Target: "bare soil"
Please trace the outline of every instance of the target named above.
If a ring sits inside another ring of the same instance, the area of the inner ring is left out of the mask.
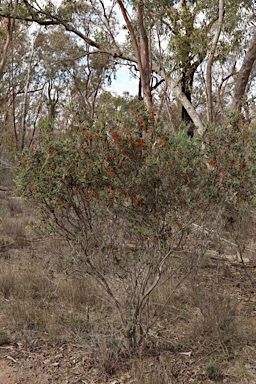
[[[1,360],[0,365],[0,383],[13,384],[17,383],[17,372],[13,367],[9,366],[5,360]]]

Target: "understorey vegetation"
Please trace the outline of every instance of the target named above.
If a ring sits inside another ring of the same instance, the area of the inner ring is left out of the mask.
[[[255,365],[256,343],[255,311],[256,217],[256,111],[255,106],[256,52],[255,1],[247,0],[153,0],[61,0],[57,1],[1,0],[0,5],[0,308],[0,381],[10,384],[1,374],[15,366],[13,382],[40,383],[89,383],[170,384],[189,383],[206,384],[214,382],[250,384],[256,382]]]
[[[152,118],[145,113],[143,118],[140,113],[113,120],[109,119],[95,121],[93,126],[82,126],[68,136],[57,135],[44,129],[39,142],[21,154],[17,175],[18,192],[40,210],[44,229],[57,234],[69,243],[73,251],[70,266],[86,279],[89,275],[104,291],[109,304],[118,315],[117,326],[121,333],[120,346],[128,353],[138,350],[158,321],[160,309],[151,301],[154,294],[166,281],[175,278],[176,282],[166,298],[162,311],[168,305],[172,296],[185,281],[196,275],[210,243],[221,237],[221,230],[230,223],[232,228],[229,240],[235,242],[242,256],[246,241],[242,233],[244,221],[249,222],[255,205],[255,132],[235,115],[227,119],[226,129],[208,127],[203,136],[191,139],[183,132],[176,134],[151,123]],[[141,127],[145,126],[146,135],[142,135]]]

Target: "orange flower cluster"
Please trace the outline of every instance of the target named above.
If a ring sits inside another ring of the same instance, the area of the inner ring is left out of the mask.
[[[115,170],[112,168],[110,168],[109,171],[110,176],[115,176],[116,174]]]
[[[140,204],[141,198],[142,197],[138,196],[134,204],[136,206],[138,206]]]
[[[210,166],[215,167],[216,164],[214,159],[211,159],[208,163]]]

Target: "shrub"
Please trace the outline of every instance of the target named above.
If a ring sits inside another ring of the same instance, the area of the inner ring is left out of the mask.
[[[254,202],[254,178],[253,153],[249,147],[253,134],[248,128],[245,133],[240,125],[234,120],[224,134],[222,129],[214,130],[210,127],[202,138],[192,139],[164,131],[153,124],[154,116],[132,111],[130,120],[128,115],[122,120],[98,120],[89,128],[83,127],[68,137],[58,138],[52,133],[45,133],[38,145],[24,152],[19,162],[17,184],[22,195],[39,207],[45,227],[57,233],[72,243],[76,251],[72,256],[71,265],[75,264],[80,273],[91,275],[101,286],[119,314],[121,327],[129,351],[138,348],[156,321],[156,315],[149,307],[152,292],[178,270],[182,271],[177,286],[197,267],[207,247],[211,231],[205,229],[205,225],[215,222],[230,203],[237,210]],[[175,256],[179,249],[184,249],[184,256],[177,264]],[[141,135],[146,128],[147,134]]]

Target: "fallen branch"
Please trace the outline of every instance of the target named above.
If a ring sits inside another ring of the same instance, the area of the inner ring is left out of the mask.
[[[2,191],[7,192],[12,191],[12,187],[10,187],[0,186],[0,191]]]
[[[194,223],[193,222],[192,226],[201,231],[205,234],[207,235],[211,233],[217,233],[216,230],[211,229],[207,229],[203,228],[200,226]],[[222,237],[219,237],[220,240],[228,244],[237,248],[239,247],[238,244],[234,243],[231,241]],[[255,252],[256,250],[256,249],[251,249],[250,247],[246,246],[245,245],[245,250],[252,251],[250,252]]]

